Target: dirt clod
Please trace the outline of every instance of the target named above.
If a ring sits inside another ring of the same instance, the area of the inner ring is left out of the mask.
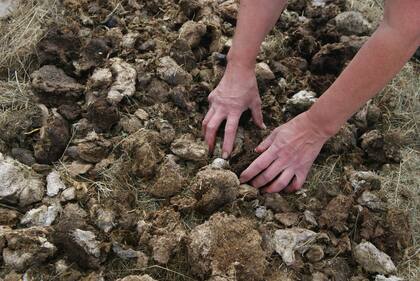
[[[388,274],[396,271],[396,268],[390,257],[384,253],[378,250],[372,243],[368,242],[362,242],[353,249],[353,254],[357,262],[362,265],[364,269],[370,272],[384,274]]]

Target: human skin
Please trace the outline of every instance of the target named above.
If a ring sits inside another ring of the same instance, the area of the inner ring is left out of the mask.
[[[368,100],[377,94],[398,72],[409,59],[420,44],[420,0],[387,0],[384,9],[384,17],[380,25],[332,85],[309,110],[297,116],[288,122],[276,128],[255,150],[261,154],[240,176],[241,183],[250,182],[255,188],[263,188],[265,192],[295,191],[301,188],[312,165],[324,144],[331,136],[335,135],[343,124]],[[228,63],[224,76],[219,84],[209,96],[210,109],[203,121],[203,133],[211,151],[214,147],[216,133],[222,121],[227,119],[223,147],[223,157],[227,158],[232,150],[240,115],[249,108],[252,112],[254,122],[260,127],[264,127],[261,111],[261,103],[257,88],[254,67],[260,44],[277,19],[286,2],[282,0],[264,0],[260,1],[242,0],[232,47],[228,54]]]

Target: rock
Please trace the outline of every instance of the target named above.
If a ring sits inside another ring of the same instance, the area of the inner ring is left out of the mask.
[[[206,160],[208,153],[208,147],[204,142],[200,141],[194,141],[191,136],[186,135],[179,138],[172,142],[171,147],[171,151],[176,155],[184,159],[195,161]]]
[[[134,114],[140,121],[147,121],[149,119],[149,115],[145,110],[141,109],[137,109]]]
[[[96,212],[95,219],[97,227],[106,233],[110,232],[115,225],[115,215],[113,211],[100,208]]]
[[[107,139],[93,131],[92,130],[84,139],[76,140],[73,143],[77,145],[76,150],[77,157],[81,158],[80,159],[90,163],[97,163],[108,156],[110,150],[113,144]]]
[[[289,227],[298,223],[299,217],[300,216],[296,213],[278,213],[274,215],[275,220],[279,222],[284,225],[284,226]]]
[[[52,197],[56,196],[59,192],[65,189],[66,189],[66,187],[62,181],[58,172],[54,170],[50,173],[49,174],[46,179],[47,181],[47,195],[51,197]]]
[[[361,196],[357,199],[357,202],[361,205],[367,207],[372,210],[375,211],[383,211],[387,209],[387,205],[375,194],[369,191],[364,191]]]
[[[322,150],[330,154],[340,154],[347,153],[356,147],[357,142],[356,135],[356,130],[354,126],[347,123],[339,130],[339,132],[327,141],[324,146]]]
[[[174,128],[173,127],[169,122],[169,121],[162,119],[156,119],[158,120],[154,120],[153,124],[159,132],[161,141],[159,141],[163,144],[170,144],[175,138],[176,133]]]
[[[129,134],[133,134],[145,126],[143,124],[138,118],[134,116],[134,117],[125,116],[120,119],[119,124],[125,132]]]
[[[188,241],[188,256],[193,274],[202,279],[206,276],[228,276],[234,280],[263,280],[266,263],[265,255],[261,246],[262,238],[249,219],[241,218],[237,218],[233,216],[222,213],[218,213],[211,216],[209,220],[202,224],[195,227],[191,232]]]
[[[197,202],[195,207],[199,211],[206,214],[210,214],[223,206],[232,202],[237,198],[239,186],[239,180],[233,172],[226,170],[222,170],[207,168],[197,173],[197,174],[193,181],[191,189]]]
[[[338,75],[342,70],[348,60],[352,59],[355,54],[357,53],[357,49],[349,43],[339,42],[341,43],[335,43],[327,44],[323,45],[319,51],[312,57],[310,68],[311,72],[315,74],[331,74]]]
[[[255,211],[255,216],[260,219],[264,219],[267,215],[267,210],[265,206],[259,206]]]
[[[180,165],[176,163],[175,156],[171,155],[167,155],[164,161],[160,167],[157,180],[153,186],[149,191],[153,196],[157,197],[161,197],[165,198],[173,196],[181,191],[186,183],[186,179],[183,171]]]
[[[364,107],[355,114],[352,120],[352,121],[356,126],[358,128],[363,131],[368,130],[366,129],[373,127],[380,120],[381,116],[381,112],[380,108],[371,102],[368,102]]]
[[[206,25],[201,22],[196,22],[191,20],[186,22],[181,26],[181,27],[179,31],[179,38],[186,40],[188,44],[191,48],[195,48],[199,45],[202,38],[206,33],[207,29]]]
[[[242,200],[249,201],[257,199],[259,192],[259,190],[247,184],[241,184],[239,187],[238,193],[238,197],[242,199]]]
[[[133,49],[135,46],[137,40],[140,36],[140,33],[136,32],[128,32],[127,34],[123,36],[121,46],[126,49]]]
[[[235,0],[226,0],[228,1],[223,1],[218,7],[223,18],[227,21],[231,22],[235,22],[236,21],[239,9],[239,3]]]
[[[111,70],[107,68],[97,68],[89,79],[87,84],[89,89],[104,89],[108,88],[111,84],[113,78]]]
[[[318,224],[316,220],[315,216],[313,212],[308,210],[305,210],[304,213],[304,217],[305,221],[306,221],[312,225],[314,226],[318,226]]]
[[[54,106],[67,103],[72,103],[76,101],[81,97],[84,90],[84,86],[80,84],[74,79],[66,75],[64,71],[53,65],[45,65],[31,74],[32,86],[41,103]]]
[[[76,103],[72,104],[65,104],[61,105],[57,108],[57,112],[62,116],[68,121],[75,121],[79,119],[82,113],[82,110],[80,105]]]
[[[370,171],[359,171],[349,170],[351,171],[346,171],[347,177],[355,193],[361,190],[379,190],[381,187],[381,180],[379,176],[375,173]]]
[[[339,233],[343,232],[348,230],[347,221],[349,215],[350,209],[353,204],[353,198],[349,196],[339,195],[330,201],[326,207],[322,212],[321,216],[319,218],[319,224],[324,227],[326,226]]]
[[[360,12],[352,11],[346,11],[339,14],[335,17],[335,21],[336,25],[338,31],[346,35],[366,35],[371,31],[372,27],[370,23],[366,20]]]
[[[265,63],[263,62],[261,62],[256,64],[255,71],[257,79],[263,81],[267,81],[275,79],[275,75],[274,74],[271,70],[269,66]]]
[[[115,242],[113,242],[112,246],[112,250],[119,258],[127,260],[128,259],[137,259],[140,257],[144,257],[145,255],[144,253],[140,251],[136,251],[130,248],[123,247],[123,246]]]
[[[45,190],[44,183],[41,178],[28,167],[10,158],[3,156],[0,152],[0,202],[4,202],[13,204],[17,204],[22,207],[25,207],[42,199]]]
[[[39,140],[34,144],[34,156],[38,163],[45,164],[50,164],[60,159],[64,152],[70,139],[70,131],[69,126],[66,120],[60,116],[57,112],[53,111],[53,114],[45,120],[43,125],[40,130],[39,136]]]
[[[287,101],[285,107],[285,111],[289,113],[294,116],[295,116],[307,110],[317,101],[316,94],[315,92],[303,90],[295,94],[289,99]]]
[[[76,177],[76,176],[85,174],[94,166],[91,164],[84,163],[77,161],[75,161],[66,167],[66,168],[68,172],[72,177]]]
[[[31,150],[22,148],[14,148],[11,150],[11,154],[13,158],[26,165],[30,166],[34,164],[35,164],[35,159]]]
[[[49,206],[43,205],[40,207],[33,209],[29,210],[22,218],[20,222],[24,225],[31,226],[50,226],[55,220],[59,214],[62,210],[60,204],[53,204]]]
[[[312,245],[305,253],[305,257],[307,258],[309,262],[314,263],[321,261],[324,257],[324,252],[323,248],[319,245]]]
[[[83,254],[90,262],[90,264],[94,266],[98,264],[103,260],[104,256],[101,247],[100,242],[96,240],[96,236],[93,232],[89,231],[85,231],[80,229],[76,229],[71,232],[71,236],[72,240],[70,243],[74,244],[74,246],[79,248]],[[88,264],[84,266],[89,266]]]
[[[66,202],[74,200],[76,197],[76,191],[74,187],[72,187],[65,189],[62,193],[60,199],[61,202]]]
[[[141,177],[149,177],[154,175],[159,163],[163,160],[164,154],[157,144],[160,142],[159,134],[155,131],[145,129],[141,129],[138,133],[134,134],[124,140],[122,146],[125,152],[129,155],[132,162],[131,171]]]
[[[280,194],[276,193],[270,193],[264,195],[265,197],[265,201],[264,205],[268,208],[272,209],[275,213],[282,212],[288,212],[292,211],[287,200],[283,198]]]
[[[3,250],[3,260],[5,265],[10,267],[18,272],[23,272],[31,266],[41,266],[45,261],[53,256],[57,250],[55,246],[48,241],[48,236],[49,232],[46,228],[38,227],[32,227],[18,230],[4,229],[0,229],[0,242],[3,238],[7,242],[7,246]]]
[[[226,160],[222,158],[215,158],[211,164],[211,167],[218,169],[229,169],[230,165],[229,166],[229,161]]]
[[[19,220],[19,216],[20,216],[18,212],[14,210],[2,208],[0,208],[0,225],[5,226],[15,226],[16,224]],[[0,251],[1,253],[1,248]]]
[[[110,104],[105,97],[99,97],[92,102],[88,103],[87,114],[87,118],[89,122],[93,124],[96,132],[106,132],[110,130],[114,125],[118,123],[120,116],[116,105]]]
[[[315,239],[318,235],[314,232],[306,229],[298,228],[293,228],[289,229],[280,229],[275,231],[274,235],[271,240],[272,245],[273,245],[276,252],[281,255],[282,258],[286,265],[291,266],[295,261],[295,257],[294,252],[297,251],[300,253],[306,252],[304,251],[309,248],[310,241]]]
[[[5,18],[7,17],[14,11],[18,4],[18,1],[14,0],[5,0],[1,2],[0,3],[0,20]]]
[[[372,243],[368,242],[362,242],[353,248],[353,254],[356,261],[368,272],[384,274],[389,274],[396,271],[396,268],[390,257],[386,254],[377,249]]]
[[[164,208],[149,215],[147,220],[153,223],[140,222],[137,227],[137,230],[140,236],[140,243],[148,244],[152,251],[153,260],[160,264],[167,264],[174,253],[180,250],[181,245],[179,244],[186,238],[186,232],[184,224],[180,219],[180,214],[172,209]]]
[[[382,275],[376,275],[375,277],[375,281],[402,281],[405,279],[401,278],[400,278],[396,276],[390,275],[392,276],[386,277]]]
[[[380,163],[386,163],[390,161],[399,163],[401,160],[401,152],[399,146],[398,140],[399,136],[395,134],[388,134],[384,135],[378,130],[373,130],[363,134],[360,138],[361,140],[361,146],[363,150],[368,156],[369,160],[374,161]]]
[[[158,281],[149,276],[149,275],[146,274],[141,276],[137,275],[130,275],[120,279],[117,279],[117,281]]]
[[[192,81],[192,76],[181,67],[177,64],[175,60],[168,56],[159,59],[157,67],[157,72],[161,79],[169,84],[174,86],[182,84],[183,85],[189,85]]]
[[[137,73],[135,68],[131,65],[129,63],[125,62],[120,58],[115,58],[111,59],[111,69],[113,76],[115,79],[109,91],[107,96],[107,100],[112,104],[116,104],[120,102],[124,97],[130,97],[134,95],[135,91]]]

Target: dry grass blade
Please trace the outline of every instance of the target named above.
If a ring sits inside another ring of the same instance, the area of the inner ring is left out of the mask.
[[[45,29],[53,18],[57,15],[57,0],[29,0],[25,1],[20,1],[16,8],[7,19],[0,20],[0,76],[14,75],[16,70],[22,76],[28,76],[32,67],[34,48],[44,34]]]

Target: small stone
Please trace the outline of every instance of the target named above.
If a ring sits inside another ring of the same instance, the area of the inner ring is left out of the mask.
[[[76,198],[76,191],[74,187],[72,187],[65,189],[62,193],[60,199],[61,202],[65,202],[73,200]]]
[[[298,228],[292,228],[290,229],[280,229],[275,232],[271,242],[273,245],[276,252],[281,255],[282,258],[286,265],[291,266],[295,261],[295,257],[294,252],[297,251],[301,253],[306,252],[304,251],[310,247],[310,241],[316,238],[317,234],[314,232],[306,229]]]
[[[114,212],[100,208],[102,209],[97,209],[95,221],[96,219],[96,224],[98,227],[100,229],[106,233],[110,232],[115,225],[114,220],[115,220],[115,216]]]
[[[275,76],[268,65],[269,64],[263,63],[265,62],[261,62],[256,64],[255,71],[257,79],[264,81],[267,81],[275,79]]]
[[[130,64],[124,61],[120,58],[115,58],[111,59],[111,63],[112,61],[111,69],[113,76],[115,79],[109,91],[107,96],[107,100],[112,104],[116,104],[120,102],[124,97],[130,97],[134,95],[135,91],[137,72],[135,68]]]
[[[355,193],[361,190],[377,190],[381,188],[381,182],[380,178],[376,173],[369,171],[356,171],[350,170],[352,171],[347,172],[347,177]]]
[[[386,254],[377,249],[372,243],[368,242],[362,242],[353,248],[353,253],[354,257],[359,264],[368,272],[384,274],[389,274],[396,271],[396,268],[390,257]]]
[[[11,151],[12,157],[22,163],[29,166],[30,166],[36,163],[34,156],[33,157],[33,152],[27,149],[21,148],[13,148]]]
[[[257,208],[255,212],[255,216],[260,219],[264,219],[267,215],[267,210],[265,206],[261,206],[257,207]]]
[[[318,224],[316,220],[315,215],[312,211],[308,210],[305,210],[304,213],[304,219],[309,223],[314,226],[318,226]]]
[[[75,161],[66,167],[66,169],[72,177],[77,177],[75,176],[86,174],[93,166],[92,164],[84,163],[77,161]]]
[[[172,142],[171,147],[171,151],[176,155],[184,159],[196,161],[205,160],[207,159],[208,152],[208,148],[206,144],[202,141],[195,141],[187,135],[179,138]]]
[[[316,94],[315,92],[303,90],[295,94],[289,99],[287,100],[285,108],[285,111],[288,112],[294,116],[299,114],[307,110],[317,101]]]
[[[322,247],[318,245],[313,245],[305,252],[305,256],[308,260],[309,261],[313,263],[321,261],[324,257],[324,251]]]
[[[19,204],[19,206],[24,207],[41,200],[44,194],[45,187],[44,186],[44,181],[28,167],[11,158],[5,157],[0,152],[0,202],[4,202],[14,204]]]
[[[352,11],[346,11],[339,14],[335,17],[335,21],[338,31],[346,35],[365,35],[369,33],[372,28],[371,24],[366,20],[360,12]]]
[[[376,275],[375,277],[375,281],[402,281],[405,279],[401,278],[400,278],[396,276],[392,276],[394,275],[387,277],[386,277],[382,275]]]
[[[139,251],[136,251],[130,248],[126,248],[119,244],[115,242],[114,242],[112,246],[112,250],[116,255],[122,259],[136,259],[140,256],[144,255],[145,254]]]
[[[149,275],[146,274],[141,276],[139,275],[130,275],[120,279],[117,279],[117,281],[158,281],[149,276]]]
[[[56,171],[52,171],[47,177],[47,195],[51,197],[53,197],[57,195],[58,193],[66,188],[65,184],[63,183],[60,177],[60,174]]]
[[[50,206],[42,205],[41,207],[34,209],[29,210],[22,218],[21,220],[21,224],[29,226],[50,226],[55,220],[59,214],[62,210],[61,206],[58,204],[53,204]]]
[[[137,40],[140,36],[140,33],[136,32],[130,32],[123,36],[121,46],[126,49],[130,49],[134,48],[135,45]]]
[[[102,88],[106,88],[110,86],[112,82],[112,73],[110,69],[106,68],[97,68],[89,79],[88,84],[89,88],[94,89]]]
[[[158,173],[158,177],[155,183],[149,191],[153,196],[158,197],[165,198],[173,196],[180,192],[186,183],[186,179],[183,171],[180,165],[176,163],[174,155],[167,155],[163,163],[159,169]]]
[[[368,208],[375,211],[383,211],[387,209],[387,205],[375,194],[369,191],[364,191],[361,196],[356,200],[359,204]]]
[[[215,159],[214,159],[212,163],[211,162],[211,166],[214,168],[221,169],[229,169],[230,165],[229,166],[229,161],[226,160],[222,158],[217,158]]]
[[[293,225],[297,224],[297,223],[299,219],[299,215],[296,213],[276,213],[274,217],[277,221],[284,225],[284,226],[289,227]]]
[[[269,194],[265,194],[265,203],[264,205],[268,208],[272,209],[275,213],[282,212],[288,212],[292,211],[287,200],[283,198],[280,194],[276,193],[267,193]]]
[[[201,212],[206,214],[210,214],[225,205],[232,202],[237,198],[239,185],[239,180],[233,172],[225,170],[207,168],[197,173],[194,179],[191,189],[197,202],[196,205],[196,209]]]
[[[188,45],[192,48],[193,48],[197,47],[200,43],[201,39],[206,33],[207,29],[206,25],[200,22],[196,22],[191,20],[186,22],[181,26],[181,27],[179,31],[179,37],[187,41]]]
[[[168,56],[159,59],[159,62],[157,66],[157,72],[162,80],[163,80],[169,84],[174,86],[182,84],[188,84],[192,82],[192,75],[186,72],[183,68],[177,64],[175,60]]]
[[[146,111],[142,109],[137,109],[139,110],[136,110],[134,114],[139,120],[143,121],[147,121],[149,119],[149,115]]]
[[[93,232],[89,231],[85,231],[80,229],[75,229],[72,233],[73,238],[75,243],[81,247],[83,248],[83,249],[87,254],[96,258],[99,258],[101,254],[100,247],[100,243],[96,240],[96,236]]]

